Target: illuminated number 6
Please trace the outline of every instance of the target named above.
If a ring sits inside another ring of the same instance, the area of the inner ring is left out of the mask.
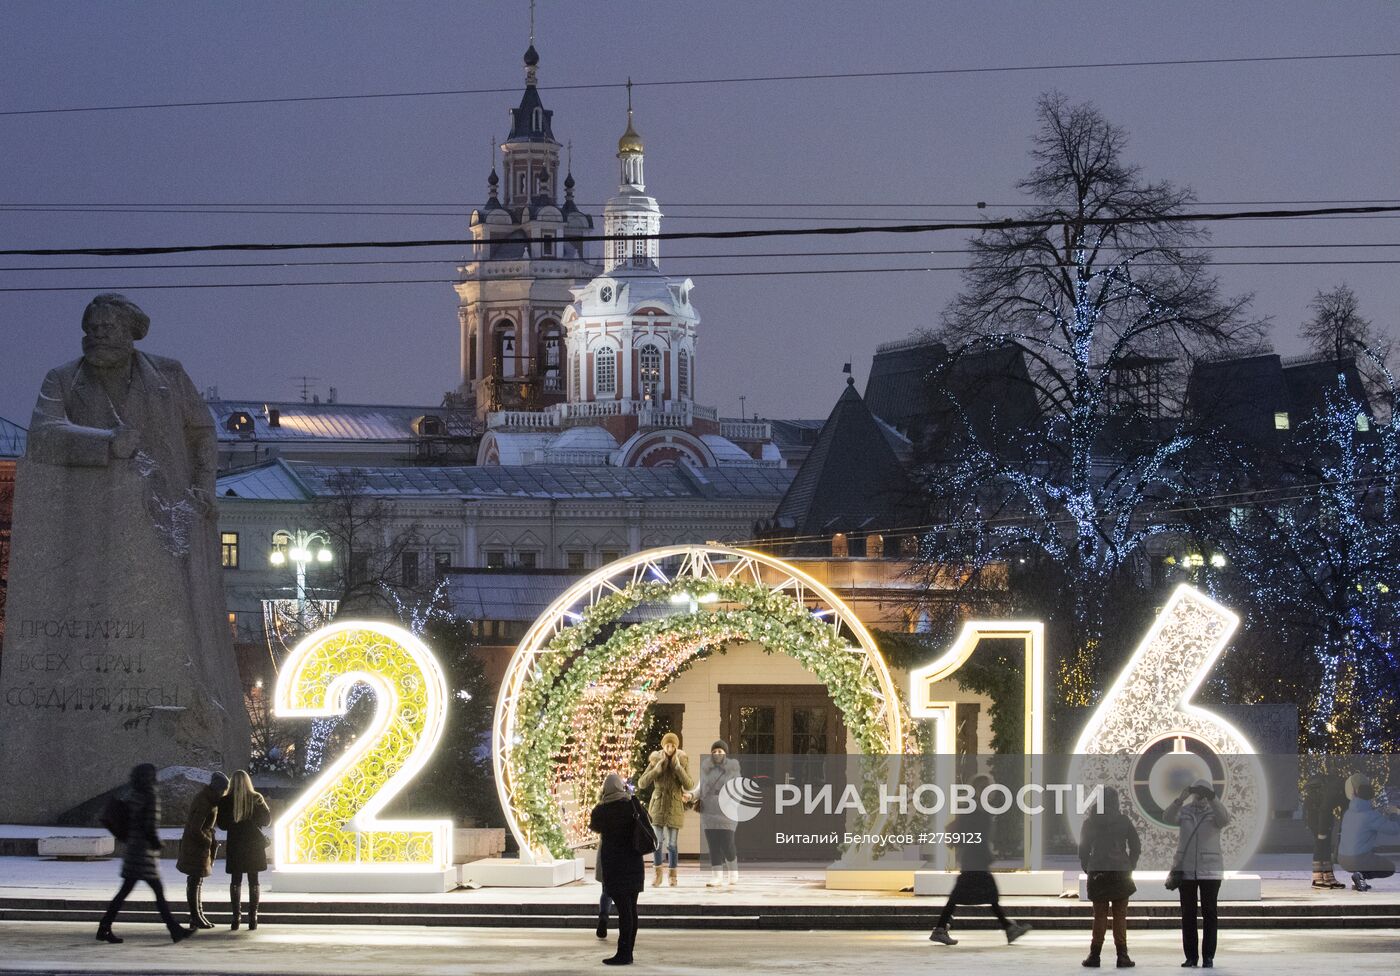
[[[353,871],[378,868],[444,870],[453,864],[450,821],[404,820],[380,821],[376,816],[426,763],[442,734],[448,686],[438,664],[420,639],[400,628],[376,622],[332,624],[308,636],[292,651],[279,674],[273,709],[278,717],[324,718],[345,714],[348,692],[357,681],[371,685],[377,699],[372,723],[277,822],[274,833],[274,855],[278,870],[314,869]]]
[[[1265,786],[1263,767],[1246,737],[1221,717],[1190,702],[1238,626],[1238,616],[1185,584],[1175,591],[1079,736],[1071,766],[1071,779],[1080,783],[1116,785],[1123,799],[1122,809],[1134,820],[1142,836],[1144,863],[1168,864],[1177,841],[1176,825],[1164,823],[1160,813],[1183,785],[1199,775],[1214,782],[1233,818],[1221,835],[1227,865],[1241,866],[1256,848],[1264,828]],[[1071,817],[1076,832],[1083,817]]]

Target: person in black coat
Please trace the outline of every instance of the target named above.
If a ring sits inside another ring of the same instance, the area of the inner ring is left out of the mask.
[[[600,803],[591,812],[590,829],[600,835],[597,863],[603,874],[604,895],[615,903],[619,918],[619,935],[616,955],[602,960],[607,965],[626,965],[632,963],[638,924],[638,898],[644,886],[644,860],[635,843],[635,832],[639,821],[650,831],[651,825],[647,812],[629,792],[621,776],[611,772],[605,779]]]
[[[1345,889],[1346,885],[1337,879],[1333,862],[1334,832],[1338,816],[1349,804],[1341,777],[1320,770],[1309,778],[1303,789],[1304,798],[1303,807],[1304,817],[1314,840],[1311,888],[1324,890]]]
[[[249,882],[248,930],[257,930],[260,895],[259,873],[267,869],[266,839],[262,829],[271,822],[270,810],[265,798],[254,790],[249,774],[242,769],[233,774],[230,792],[217,803],[217,825],[227,832],[226,853],[226,871],[231,876],[230,895],[232,918],[230,930],[239,930],[241,922],[241,889],[243,876],[247,874]]]
[[[1119,795],[1114,788],[1104,787],[1102,810],[1087,817],[1082,829],[1079,847],[1080,866],[1087,876],[1088,896],[1094,909],[1090,954],[1082,964],[1087,967],[1099,967],[1111,908],[1118,969],[1135,966],[1128,954],[1126,911],[1129,899],[1136,890],[1132,877],[1141,853],[1140,838],[1132,821],[1120,811]]]
[[[211,874],[217,847],[215,832],[218,800],[226,794],[229,783],[227,776],[220,772],[213,772],[209,785],[197,793],[190,806],[180,844],[176,866],[179,871],[187,876],[186,891],[191,929],[210,929],[214,926],[205,915],[202,905],[202,880]]]
[[[102,824],[125,844],[121,871],[122,883],[100,922],[95,938],[103,943],[120,944],[125,940],[113,934],[112,928],[120,909],[138,882],[145,881],[153,890],[159,912],[174,942],[179,942],[194,933],[178,925],[165,898],[159,868],[160,840],[157,829],[160,814],[159,799],[156,793],[156,767],[151,764],[140,764],[132,769],[128,785],[111,798],[101,817]]]
[[[979,805],[971,813],[959,816],[947,826],[949,832],[964,835],[968,841],[957,845],[959,873],[949,897],[929,938],[935,942],[950,946],[958,943],[947,932],[957,905],[989,905],[1004,930],[1009,945],[1031,930],[1030,924],[1010,920],[999,905],[999,892],[990,869],[993,859],[991,840],[993,823],[992,816]],[[971,782],[975,797],[980,799],[984,791],[993,782],[990,776],[978,775]]]

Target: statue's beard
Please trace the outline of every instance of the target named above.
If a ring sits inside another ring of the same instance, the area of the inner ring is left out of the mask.
[[[84,359],[98,369],[107,370],[115,369],[126,366],[130,360],[132,350],[128,347],[83,341]]]

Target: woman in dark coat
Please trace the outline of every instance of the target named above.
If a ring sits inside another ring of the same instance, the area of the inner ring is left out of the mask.
[[[989,905],[1004,930],[1008,945],[1030,931],[1031,925],[1009,919],[999,904],[999,892],[990,869],[993,859],[991,841],[993,818],[979,802],[971,813],[959,816],[949,824],[947,831],[964,835],[969,841],[957,845],[959,872],[953,888],[930,937],[931,941],[951,946],[958,943],[947,932],[958,905]],[[973,778],[970,784],[978,801],[992,781],[990,776],[980,775]]]
[[[211,874],[217,843],[215,836],[218,802],[227,792],[229,780],[222,772],[213,772],[208,786],[197,793],[190,806],[179,848],[176,869],[187,876],[186,889],[191,929],[209,929],[215,927],[204,914],[202,908],[202,880]]]
[[[1337,879],[1333,862],[1334,832],[1337,819],[1348,803],[1341,778],[1321,770],[1309,778],[1303,789],[1304,799],[1303,806],[1304,818],[1314,838],[1311,888],[1324,890],[1345,889],[1346,885]]]
[[[1102,811],[1090,815],[1084,823],[1079,844],[1079,858],[1082,870],[1087,874],[1088,895],[1094,909],[1090,954],[1082,964],[1087,967],[1099,967],[1111,908],[1118,969],[1135,966],[1128,954],[1126,911],[1129,898],[1137,889],[1131,877],[1141,853],[1139,835],[1131,820],[1120,811],[1119,795],[1113,788],[1104,787]]]
[[[632,964],[638,924],[638,899],[644,885],[644,862],[634,843],[635,827],[639,820],[650,828],[650,820],[646,811],[629,793],[625,783],[617,773],[610,773],[605,780],[600,803],[592,810],[589,829],[601,835],[597,861],[603,873],[604,894],[615,903],[619,917],[619,935],[616,954],[602,961],[609,965]]]
[[[259,873],[267,869],[266,839],[262,831],[271,821],[270,809],[264,797],[254,790],[249,774],[242,769],[233,774],[231,790],[217,803],[217,825],[227,832],[226,849],[226,871],[231,876],[230,897],[232,917],[231,930],[238,930],[241,923],[241,891],[243,875],[249,875],[248,930],[257,930],[260,896]]]
[[[121,872],[122,884],[99,924],[96,940],[117,945],[125,941],[112,933],[112,926],[124,902],[139,881],[146,881],[154,893],[159,911],[173,942],[179,942],[193,933],[177,924],[166,901],[159,872],[160,839],[157,830],[159,819],[159,800],[155,792],[156,768],[151,764],[141,764],[132,769],[128,785],[122,788],[109,802],[101,818],[103,825],[125,843]]]

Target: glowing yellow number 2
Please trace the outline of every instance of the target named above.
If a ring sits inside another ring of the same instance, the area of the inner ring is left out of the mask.
[[[278,717],[324,718],[345,714],[348,692],[358,681],[371,685],[378,701],[372,723],[276,823],[273,852],[278,870],[444,870],[453,864],[450,821],[380,821],[375,816],[427,762],[442,733],[448,687],[440,667],[420,639],[400,628],[376,622],[332,624],[308,636],[292,651],[279,674],[273,708]]]

